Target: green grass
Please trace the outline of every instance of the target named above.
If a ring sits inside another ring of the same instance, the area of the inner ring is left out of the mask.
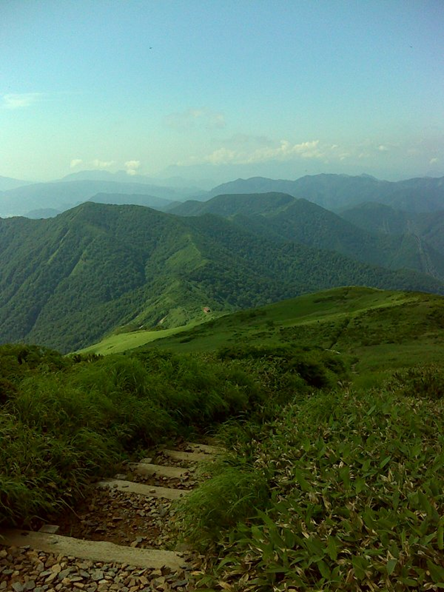
[[[354,376],[360,379],[367,373],[380,373],[382,378],[393,369],[413,366],[426,357],[430,361],[439,361],[444,343],[444,299],[440,296],[418,293],[394,292],[365,288],[340,288],[305,296],[264,307],[231,314],[145,345],[142,349],[152,348],[191,353],[208,352],[235,345],[308,346],[334,350],[355,357]]]
[[[89,480],[114,471],[117,462],[147,448],[181,438],[196,437],[233,418],[258,417],[271,417],[275,409],[295,396],[296,391],[301,393],[318,385],[331,385],[346,369],[331,356],[317,351],[237,351],[218,356],[188,356],[149,351],[135,355],[73,355],[65,358],[56,352],[35,346],[2,346],[0,352],[0,523],[31,524],[34,520],[75,501],[82,493]]]
[[[440,296],[417,293],[386,291],[367,288],[350,287],[334,289],[289,300],[263,307],[226,315],[174,329],[120,333],[82,351],[104,354],[128,351],[148,351],[152,348],[190,354],[213,352],[238,345],[249,346],[308,346],[334,350],[350,356],[355,360],[352,377],[357,387],[380,383],[396,369],[414,366],[423,358],[431,362],[440,362],[444,340],[444,299]]]
[[[78,352],[84,354],[92,353],[104,355],[120,353],[137,348],[160,339],[174,335],[190,329],[201,323],[195,322],[182,327],[178,327],[169,329],[161,329],[156,331],[152,330],[142,330],[116,334],[107,337],[98,343],[83,349]]]

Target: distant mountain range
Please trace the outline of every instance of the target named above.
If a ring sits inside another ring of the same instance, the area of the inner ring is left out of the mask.
[[[204,307],[221,312],[251,307],[326,288],[348,285],[407,290],[417,290],[444,294],[444,283],[429,276],[408,270],[396,271],[362,263],[341,254],[266,236],[247,224],[243,229],[238,222],[207,214],[195,217],[184,218],[137,206],[85,203],[52,219],[38,220],[11,218],[0,220],[0,342],[23,341],[40,343],[67,352],[90,344],[122,325],[136,329],[140,327],[176,326],[205,316]],[[287,196],[282,201],[292,206]]]
[[[0,192],[0,217],[24,215],[31,212],[49,208],[61,212],[71,208],[90,199],[98,194],[125,195],[131,196],[138,195],[145,196],[144,205],[164,209],[175,201],[184,199],[186,195],[172,188],[133,183],[123,183],[111,181],[89,180],[77,181],[64,181],[34,184],[20,187],[8,191]],[[131,197],[128,197],[126,203],[130,203]]]
[[[102,181],[115,182],[127,184],[131,183],[140,184],[144,184],[159,187],[167,187],[175,189],[181,194],[186,195],[196,195],[207,193],[204,189],[208,187],[205,181],[186,180],[180,177],[171,177],[166,179],[138,174],[131,175],[125,170],[121,170],[114,173],[104,170],[84,170],[73,173],[67,175],[60,180],[65,182],[78,181]]]
[[[444,178],[419,178],[396,182],[381,181],[368,175],[355,176],[323,174],[303,177],[294,181],[288,180],[276,180],[260,177],[241,179],[220,185],[206,192],[196,185],[183,185],[187,182],[182,178],[158,179],[141,175],[128,175],[125,170],[112,173],[105,171],[81,171],[69,175],[58,181],[50,183],[26,184],[21,181],[0,177],[0,217],[20,215],[35,217],[45,217],[48,210],[61,212],[93,198],[96,194],[126,195],[120,199],[122,203],[135,204],[142,203],[133,197],[139,194],[174,202],[182,202],[186,200],[205,201],[217,195],[228,194],[285,193],[294,197],[305,199],[330,210],[337,211],[363,203],[374,202],[410,212],[427,212],[444,210]],[[174,206],[170,203],[150,202],[147,198],[145,205],[163,210]]]
[[[8,177],[0,176],[0,192],[9,190],[14,189],[18,187],[31,184],[31,182],[29,182],[12,178]]]
[[[324,174],[310,176],[306,176],[294,181],[282,180],[275,180],[259,177],[248,179],[241,179],[220,185],[212,189],[209,193],[209,197],[224,194],[247,194],[273,192],[282,192],[298,198],[304,198],[330,210],[335,210],[366,202],[376,202],[400,209],[416,212],[427,212],[439,210],[444,210],[444,177],[438,178],[419,178],[396,182],[380,181],[368,175],[355,176]]]

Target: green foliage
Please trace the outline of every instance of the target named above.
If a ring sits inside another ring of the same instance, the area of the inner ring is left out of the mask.
[[[397,209],[377,203],[360,204],[341,212],[341,216],[355,225],[368,231],[396,235],[400,235],[404,233],[411,233],[416,238],[417,242],[429,245],[438,252],[444,254],[444,234],[443,230],[444,218],[444,213],[440,207],[439,211],[429,212],[409,212]]]
[[[2,346],[0,353],[0,366],[4,378],[0,378],[0,521],[30,523],[34,518],[73,501],[80,495],[89,479],[105,473],[120,459],[140,448],[144,449],[169,439],[189,436],[192,432],[209,430],[215,425],[234,418],[262,415],[264,407],[278,404],[282,397],[260,369],[261,356],[256,355],[258,366],[249,366],[248,359],[223,361],[216,356],[181,356],[169,353],[147,352],[131,356],[116,355],[104,357],[78,354],[65,358],[50,350],[24,346]],[[288,390],[285,394],[286,399],[296,393]],[[307,384],[300,378],[298,385],[303,387]]]
[[[410,368],[406,370],[395,372],[388,384],[388,388],[396,389],[408,397],[425,398],[436,400],[444,398],[444,371],[443,367],[433,363],[432,365]]]
[[[287,406],[276,420],[267,424],[249,447],[239,438],[237,454],[250,458],[251,483],[260,478],[264,491],[269,490],[269,496],[254,498],[256,516],[250,504],[236,514],[236,526],[229,518],[223,525],[226,537],[213,536],[218,543],[214,551],[220,558],[214,560],[215,579],[211,584],[237,582],[236,590],[287,590],[295,586],[305,590],[375,590],[437,589],[444,586],[444,570],[442,566],[444,491],[443,400],[422,399],[380,391],[357,393],[343,391],[316,395]],[[210,534],[212,514],[208,509],[200,519]],[[213,504],[216,517],[223,511],[223,504],[214,497]],[[209,481],[199,494],[208,489],[208,501],[212,498],[212,485]],[[252,485],[250,491],[242,489],[242,499],[254,494]],[[227,484],[232,469],[227,467]],[[223,481],[223,471],[217,480]]]
[[[190,539],[199,547],[204,548],[209,542],[217,540],[226,529],[234,528],[240,520],[244,520],[255,516],[257,507],[266,507],[269,500],[269,485],[265,474],[255,471],[253,467],[246,465],[227,466],[221,463],[217,466],[207,467],[211,474],[211,479],[182,501],[179,507],[179,512],[185,516],[183,526],[186,530]]]

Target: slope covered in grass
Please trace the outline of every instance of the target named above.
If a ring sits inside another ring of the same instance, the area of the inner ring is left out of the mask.
[[[350,287],[334,289],[289,300],[256,309],[231,314],[164,339],[160,339],[145,346],[187,352],[213,351],[220,347],[231,348],[253,345],[287,345],[319,347],[336,350],[356,357],[356,370],[361,378],[367,371],[379,373],[398,367],[407,367],[421,359],[436,361],[441,360],[444,341],[444,299],[440,296],[417,293],[395,292],[364,288]]]

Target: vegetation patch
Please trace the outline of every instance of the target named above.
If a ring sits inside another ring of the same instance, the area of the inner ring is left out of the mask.
[[[294,385],[301,391],[310,387],[310,383],[301,375],[275,398],[275,386],[260,363],[250,366],[247,359],[223,360],[223,356],[181,356],[166,352],[149,351],[135,355],[74,355],[66,358],[54,351],[34,346],[1,346],[0,354],[0,522],[14,524],[31,524],[34,520],[74,502],[82,493],[90,480],[111,472],[118,462],[140,450],[167,441],[203,433],[230,419],[262,416],[266,408],[273,408],[282,400],[287,400],[295,395]],[[277,375],[279,359],[262,363]],[[290,371],[282,368],[280,372],[283,377]]]
[[[213,543],[211,565],[207,566],[200,584],[205,589],[252,590],[256,591],[285,590],[296,587],[305,590],[433,590],[444,587],[444,567],[442,562],[444,523],[444,470],[443,401],[434,397],[416,397],[387,390],[370,391],[364,394],[342,390],[317,394],[286,406],[277,419],[262,426],[255,438],[245,437],[239,427],[235,459],[228,457],[214,480],[202,485],[200,491],[183,502],[189,535],[201,544]],[[238,487],[233,481],[233,461],[241,477]],[[233,503],[227,506],[222,502],[229,495]],[[199,512],[199,508],[212,508]]]

